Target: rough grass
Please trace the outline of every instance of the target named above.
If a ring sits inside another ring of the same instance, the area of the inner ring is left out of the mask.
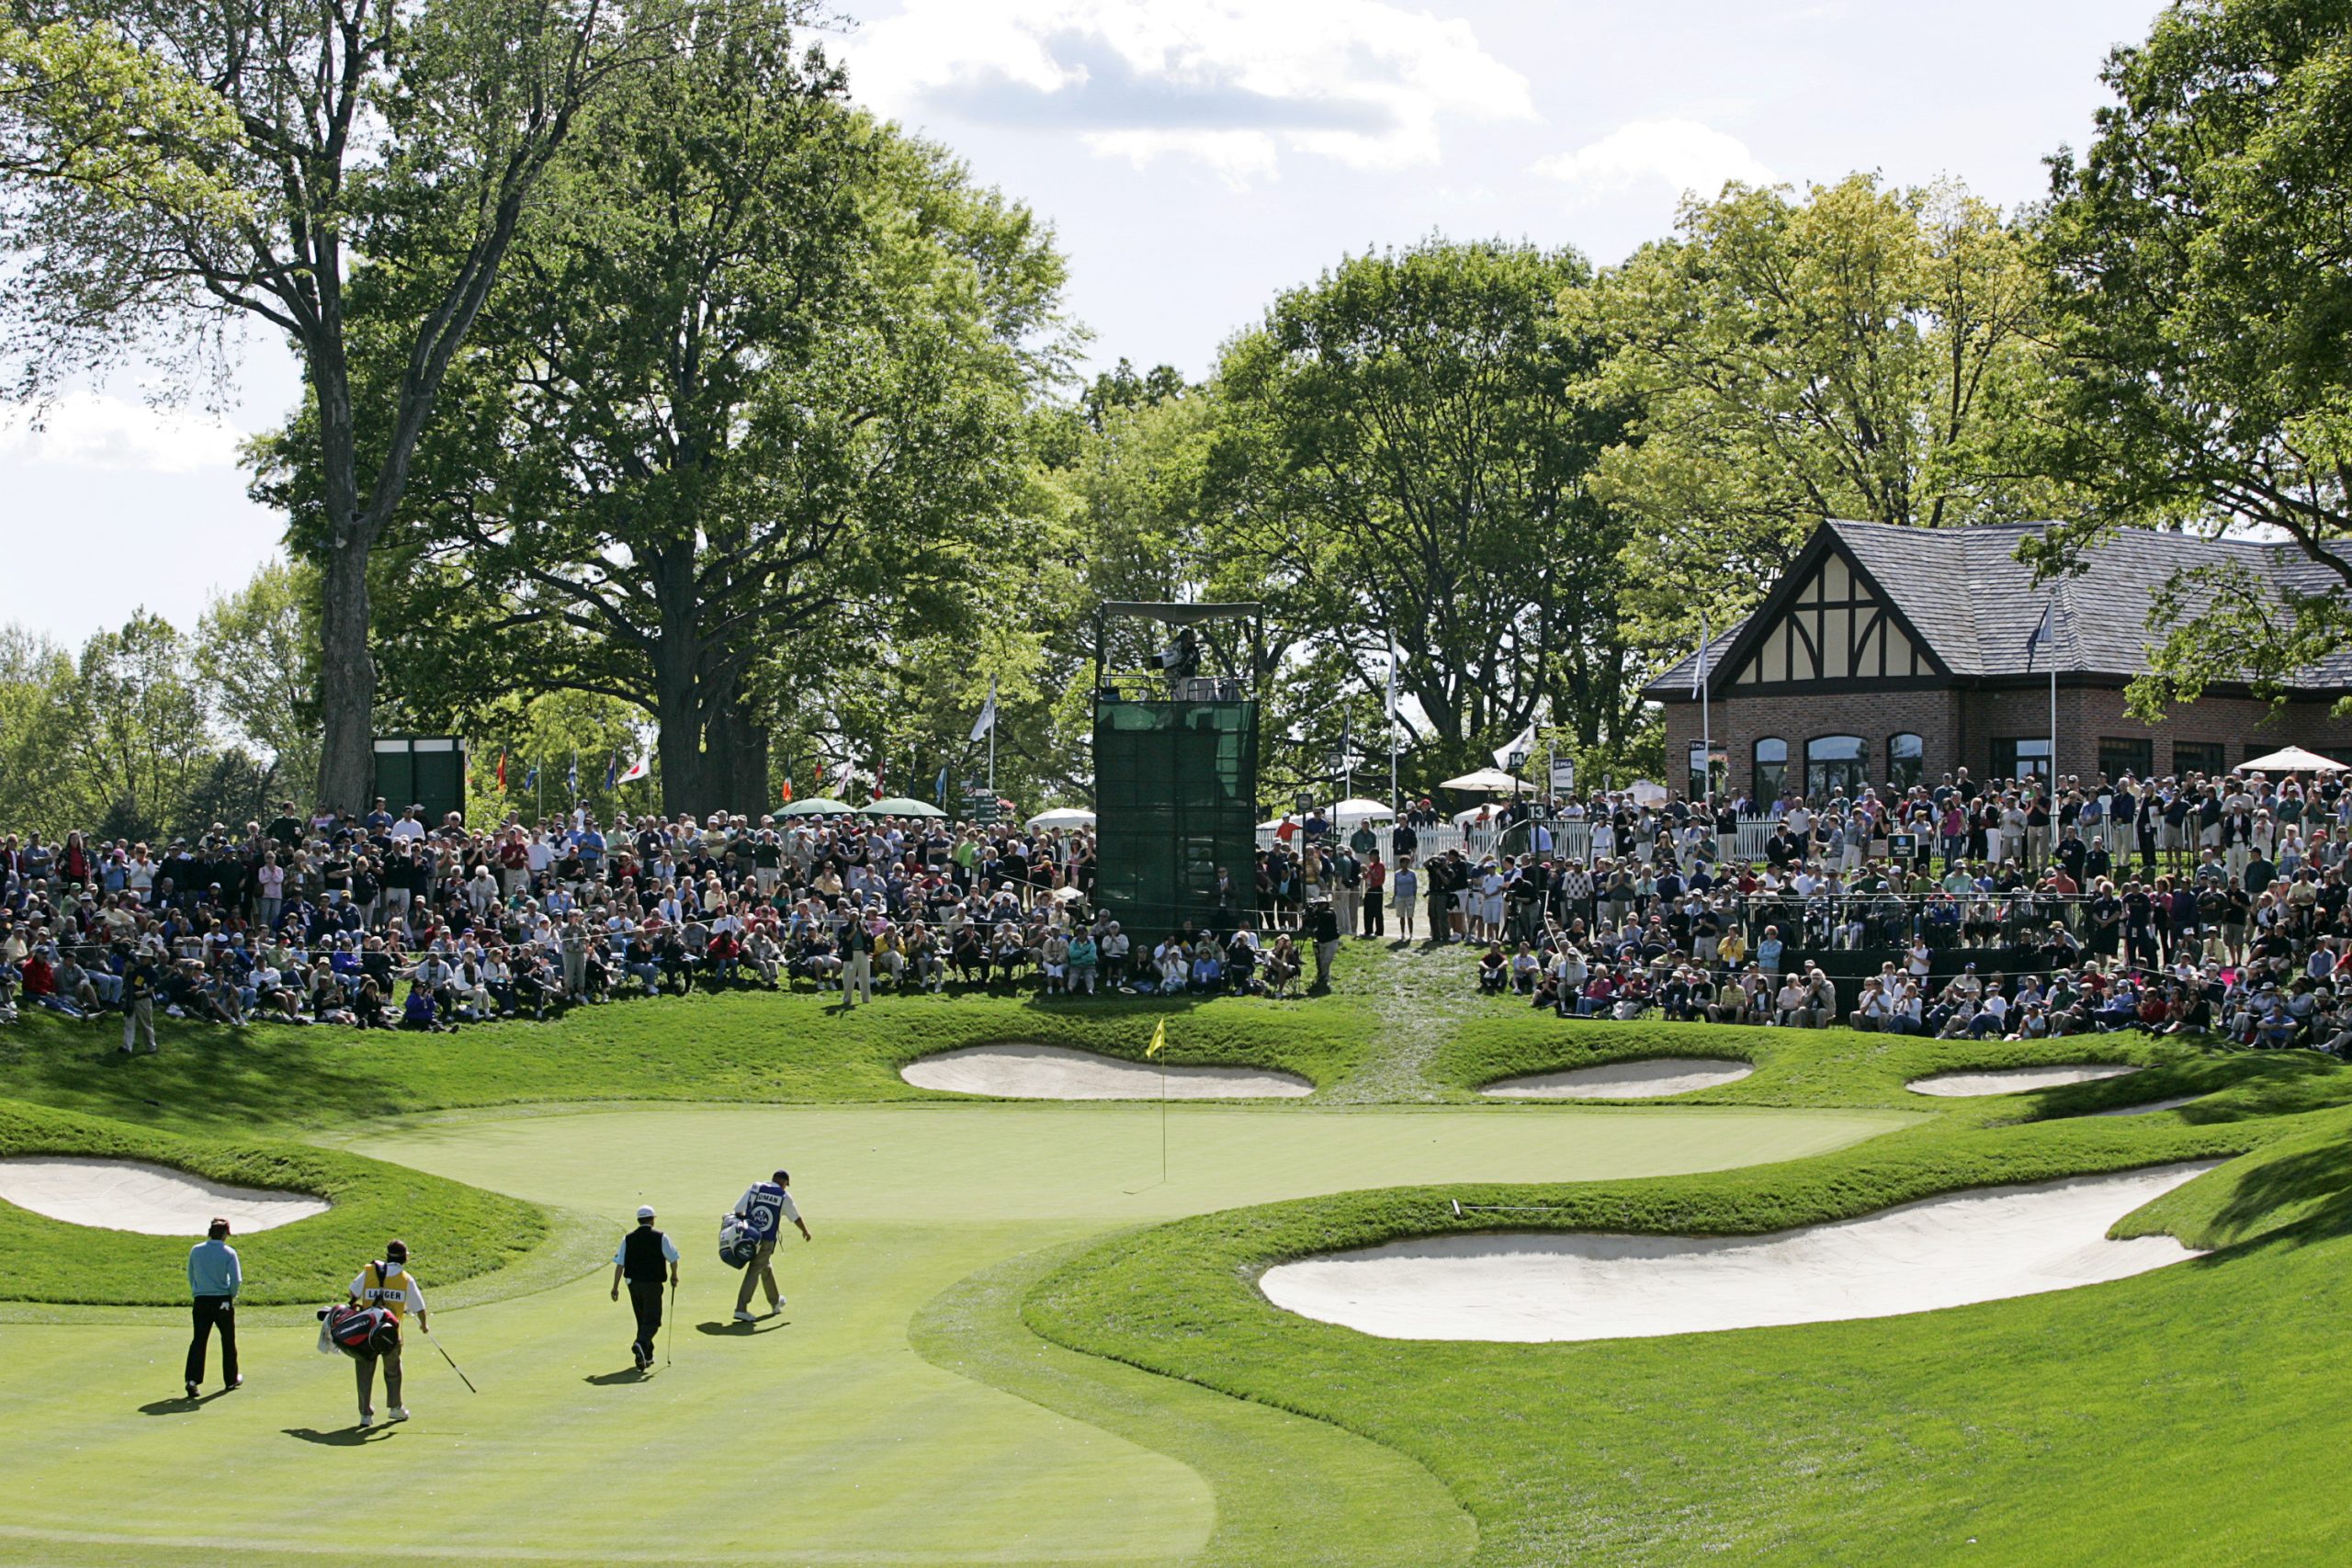
[[[1343,998],[1284,1004],[1253,998],[1044,1000],[998,996],[904,997],[843,1013],[833,1000],[807,993],[734,992],[629,1000],[574,1010],[559,1021],[472,1025],[450,1035],[260,1025],[240,1031],[159,1021],[162,1055],[122,1056],[111,1031],[38,1013],[0,1032],[0,1094],[129,1120],[214,1130],[264,1123],[297,1129],[435,1109],[609,1099],[831,1102],[938,1098],[902,1081],[897,1069],[916,1057],[960,1046],[1018,1042],[1055,1044],[1140,1059],[1158,1021],[1168,1021],[1168,1062],[1278,1068],[1326,1085],[1345,1074],[1365,1049],[1374,1027],[1367,1010]]]
[[[191,1136],[12,1101],[0,1101],[0,1156],[61,1156],[128,1159],[164,1165],[227,1184],[308,1192],[329,1200],[328,1213],[234,1239],[246,1278],[243,1299],[257,1306],[338,1300],[354,1271],[395,1235],[404,1238],[435,1281],[461,1282],[518,1263],[549,1237],[548,1221],[537,1206],[359,1156],[277,1140]],[[195,1238],[139,1235],[67,1224],[0,1203],[0,1257],[7,1260],[0,1294],[19,1302],[159,1306],[186,1301],[185,1259]]]
[[[1454,1083],[1668,1052],[1757,1060],[1749,1080],[1680,1101],[1905,1105],[1935,1112],[1917,1127],[1825,1156],[1770,1167],[1645,1180],[1357,1192],[1182,1220],[1081,1256],[1038,1284],[1023,1318],[1047,1339],[1341,1425],[1424,1462],[1479,1521],[1481,1563],[1938,1561],[2182,1562],[2340,1561],[2352,1547],[2352,1521],[2279,1473],[2278,1432],[2301,1454],[2332,1454],[2352,1440],[2352,1421],[2324,1369],[2351,1348],[2352,1071],[2312,1056],[2210,1055],[2188,1045],[2126,1043],[1953,1045],[1855,1034],[1486,1018],[1468,1021],[1435,1059]],[[1958,1189],[2244,1154],[2132,1216],[2118,1234],[2168,1230],[2215,1257],[2120,1283],[1901,1318],[1643,1340],[1534,1346],[1388,1342],[1275,1311],[1255,1287],[1263,1269],[1285,1258],[1458,1230],[1586,1229],[1676,1234],[1754,1234],[1849,1217]],[[1984,1100],[1928,1101],[1900,1087],[1925,1071],[2083,1058],[2148,1062],[2131,1078]],[[2147,1117],[2081,1118],[2088,1109],[2210,1089],[2200,1104]],[[1554,1206],[1544,1213],[1454,1215],[1450,1201]],[[2283,1469],[2315,1478],[2321,1464],[2293,1458]]]

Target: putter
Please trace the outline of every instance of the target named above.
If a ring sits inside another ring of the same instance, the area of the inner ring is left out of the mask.
[[[478,1394],[479,1391],[441,1345],[439,1340],[427,1332],[424,1336],[435,1347],[460,1378],[470,1392]]]

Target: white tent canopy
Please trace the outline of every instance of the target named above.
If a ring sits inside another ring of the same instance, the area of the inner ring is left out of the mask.
[[[1396,814],[1390,807],[1378,802],[1363,798],[1351,798],[1340,801],[1332,810],[1331,816],[1337,823],[1345,824],[1393,818]]]
[[[1067,807],[1048,810],[1028,819],[1026,826],[1034,829],[1065,829],[1094,826],[1097,819],[1096,813],[1081,808]]]
[[[1486,768],[1442,782],[1440,788],[1487,794],[1511,794],[1529,787],[1525,782],[1500,769]]]
[[[2290,746],[2279,750],[2242,763],[2234,771],[2240,773],[2280,773],[2348,771],[2346,765],[2298,747]]]

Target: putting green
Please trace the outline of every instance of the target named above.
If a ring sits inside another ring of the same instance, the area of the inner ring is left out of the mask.
[[[1365,1188],[1457,1181],[1555,1181],[1713,1169],[1821,1154],[1909,1122],[1893,1113],[1531,1108],[1340,1111],[1171,1108],[1170,1179],[1160,1184],[1157,1106],[929,1105],[801,1108],[661,1105],[460,1117],[344,1138],[354,1151],[620,1223],[640,1200],[657,1205],[685,1253],[672,1366],[641,1383],[625,1371],[628,1320],[598,1277],[435,1319],[482,1393],[470,1396],[413,1330],[406,1363],[415,1422],[358,1438],[348,1363],[314,1355],[308,1318],[255,1313],[243,1326],[247,1389],[191,1408],[175,1399],[185,1330],[104,1321],[10,1326],[0,1339],[0,1430],[12,1455],[0,1491],[0,1559],[128,1563],[222,1547],[245,1562],[320,1554],[423,1561],[667,1561],[837,1563],[1156,1563],[1216,1559],[1225,1512],[1285,1507],[1284,1477],[1329,1478],[1330,1495],[1287,1501],[1300,1517],[1298,1562],[1430,1563],[1467,1551],[1467,1522],[1419,1467],[1333,1428],[1040,1346],[1012,1318],[1014,1258],[1132,1224],[1248,1203]],[[726,1323],[737,1279],[714,1258],[715,1220],[748,1181],[787,1165],[817,1243],[788,1239],[777,1260],[790,1305],[750,1333]],[[432,1258],[414,1260],[430,1293]]]

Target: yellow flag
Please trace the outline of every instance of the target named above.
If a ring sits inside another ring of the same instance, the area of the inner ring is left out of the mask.
[[[1156,1022],[1154,1032],[1146,1053],[1148,1058],[1158,1057],[1164,1049],[1166,1043],[1165,1019]]]

